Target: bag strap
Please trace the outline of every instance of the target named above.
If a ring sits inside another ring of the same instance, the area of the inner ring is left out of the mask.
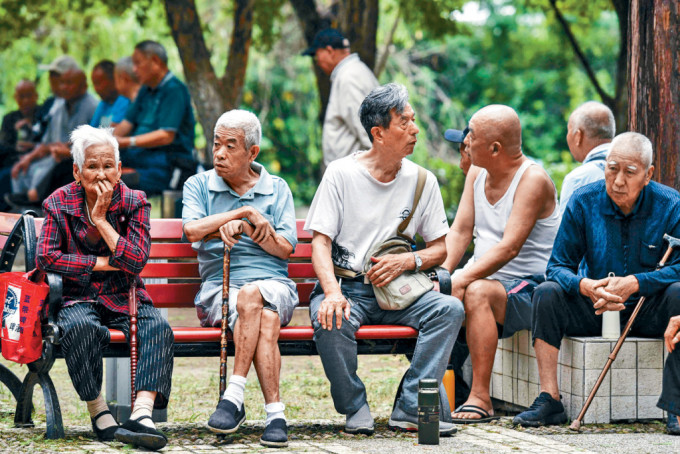
[[[397,231],[397,235],[404,238],[409,240],[411,242],[414,240],[403,234],[408,226],[413,215],[417,207],[423,191],[427,176],[427,170],[420,166],[416,166],[418,167],[418,176],[417,181],[416,188],[413,201],[412,208],[409,214],[399,225]]]

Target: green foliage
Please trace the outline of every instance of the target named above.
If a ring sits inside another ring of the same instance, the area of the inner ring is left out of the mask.
[[[427,36],[433,38],[439,38],[446,34],[455,34],[458,29],[458,25],[452,17],[452,11],[461,9],[466,0],[420,0],[416,3],[410,0],[399,0],[399,5],[405,22],[411,27],[427,32]]]

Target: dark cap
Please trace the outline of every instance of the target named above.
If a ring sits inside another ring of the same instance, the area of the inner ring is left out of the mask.
[[[468,126],[463,130],[449,129],[445,131],[444,135],[445,139],[451,142],[458,143],[463,143],[464,140],[469,131]]]
[[[304,51],[303,50],[302,55],[309,56],[314,56],[317,49],[331,46],[332,48],[341,49],[349,48],[350,45],[349,40],[342,35],[338,29],[328,28],[318,32],[314,38],[312,45]]]

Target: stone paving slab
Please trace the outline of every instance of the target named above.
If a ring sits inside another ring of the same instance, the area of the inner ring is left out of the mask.
[[[564,427],[557,427],[525,430],[512,428],[509,417],[491,424],[459,426],[459,432],[454,437],[442,438],[437,446],[417,445],[417,433],[395,433],[388,430],[385,421],[379,419],[376,424],[377,430],[374,436],[352,436],[342,432],[342,420],[307,421],[291,421],[291,441],[286,449],[267,448],[257,443],[263,427],[262,421],[247,422],[235,435],[220,440],[209,432],[204,424],[161,424],[160,428],[169,435],[170,443],[161,452],[171,454],[268,453],[368,454],[377,453],[403,454],[414,453],[424,454],[437,453],[475,454],[520,452],[525,453],[605,453],[614,452],[627,454],[680,452],[680,437],[672,437],[659,432],[660,425],[652,426],[646,425],[642,429],[630,427],[623,430],[656,430],[656,433],[571,433]],[[25,452],[110,454],[124,452],[149,452],[142,450],[136,450],[119,442],[103,443],[92,440],[91,428],[85,426],[71,426],[66,428],[66,440],[53,441],[44,439],[44,423],[32,429],[16,429],[5,423],[0,425],[0,452],[10,452],[16,454]],[[594,431],[599,429],[593,426],[588,429]]]

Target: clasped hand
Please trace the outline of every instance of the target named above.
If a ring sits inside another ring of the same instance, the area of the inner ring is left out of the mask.
[[[671,318],[667,327],[664,334],[664,342],[668,352],[670,353],[673,352],[677,343],[680,342],[680,314]]]
[[[373,264],[366,275],[373,285],[377,287],[383,287],[389,283],[409,268],[406,265],[409,259],[414,260],[413,254],[407,253],[400,254],[387,254],[378,258],[374,257],[370,257]]]
[[[597,316],[607,311],[620,311],[626,308],[624,304],[632,294],[639,290],[639,285],[637,279],[633,276],[627,276],[625,277],[609,277],[598,280],[594,280],[585,278],[581,280],[580,287],[581,293],[585,296],[589,297],[593,303],[593,307]]]

